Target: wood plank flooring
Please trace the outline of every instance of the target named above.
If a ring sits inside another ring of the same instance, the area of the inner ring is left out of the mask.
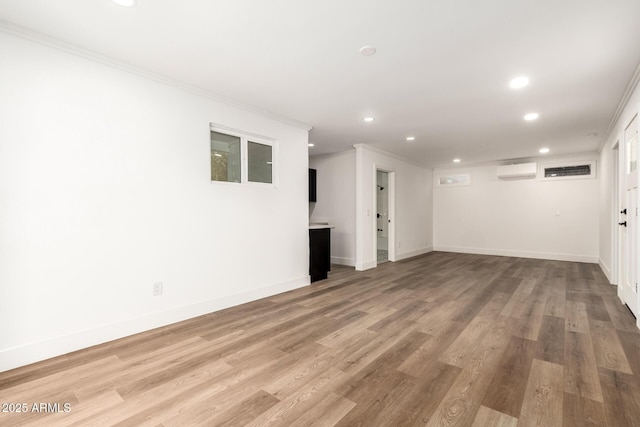
[[[630,312],[622,305],[597,265],[591,264],[436,252],[361,272],[335,265],[328,279],[304,288],[154,330],[0,374],[0,403],[9,411],[9,404],[26,404],[26,413],[0,412],[1,426],[328,426],[635,426],[640,425],[640,333]]]

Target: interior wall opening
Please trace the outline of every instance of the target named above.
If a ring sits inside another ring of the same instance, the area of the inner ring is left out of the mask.
[[[379,264],[389,260],[389,180],[388,173],[377,169],[376,178],[376,227],[377,263]]]

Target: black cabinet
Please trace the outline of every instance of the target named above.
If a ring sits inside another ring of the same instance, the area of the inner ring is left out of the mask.
[[[316,186],[317,180],[316,181],[317,171],[314,169],[309,169],[309,202],[316,202],[317,200]]]
[[[310,262],[309,273],[311,277],[311,282],[326,279],[329,271],[330,271],[330,228],[322,228],[318,229],[309,229],[310,251]]]

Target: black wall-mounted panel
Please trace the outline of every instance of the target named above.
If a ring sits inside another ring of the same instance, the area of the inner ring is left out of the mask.
[[[317,200],[316,184],[317,182],[317,171],[314,169],[309,169],[309,202],[316,202]]]

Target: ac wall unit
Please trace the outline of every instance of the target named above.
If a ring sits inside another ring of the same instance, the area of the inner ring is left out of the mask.
[[[535,178],[537,174],[537,163],[523,163],[521,164],[505,165],[497,167],[497,175],[499,179],[518,179]]]

